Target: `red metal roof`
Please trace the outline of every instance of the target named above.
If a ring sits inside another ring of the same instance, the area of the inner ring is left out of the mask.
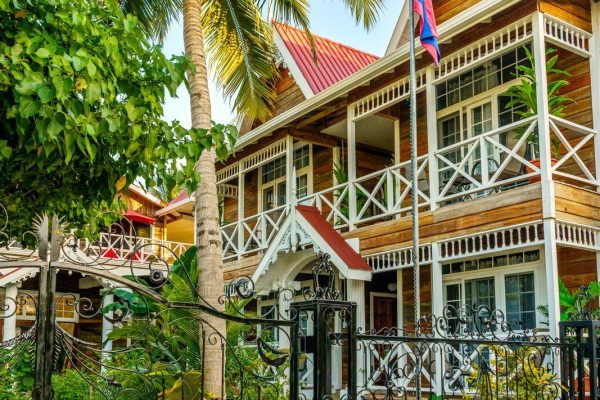
[[[278,22],[274,22],[275,29],[282,39],[284,43],[314,94],[316,94],[376,61],[379,57],[353,48],[326,38],[314,35],[315,45],[317,52],[317,63],[314,62],[310,43],[304,31]]]
[[[133,210],[129,209],[124,215],[125,217],[131,221],[133,221],[151,225],[155,223],[156,220],[153,218],[137,212]]]
[[[295,208],[304,218],[318,233],[329,245],[344,262],[350,268],[360,270],[371,271],[371,267],[366,262],[348,243],[327,221],[316,207],[312,206],[305,206],[299,205]]]

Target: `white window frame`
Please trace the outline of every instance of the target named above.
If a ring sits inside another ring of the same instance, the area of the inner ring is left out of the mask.
[[[57,292],[55,295],[55,302],[62,297],[68,297],[74,300],[74,317],[72,318],[67,318],[56,316],[56,322],[79,323],[79,315],[77,311],[77,305],[80,298],[80,294],[70,293],[61,293]],[[31,316],[25,315],[26,305],[22,307],[23,314],[15,314],[17,320],[35,321],[36,316]],[[19,293],[23,293],[26,294],[37,301],[39,301],[37,291],[23,290],[19,290]],[[56,307],[56,304],[53,305]]]
[[[534,277],[534,284],[536,319],[536,328],[544,328],[542,322],[546,322],[537,309],[539,305],[544,305],[548,303],[547,297],[545,264],[543,254],[543,248],[539,248],[540,254],[540,259],[536,261],[521,264],[504,266],[465,272],[458,272],[442,276],[443,286],[442,300],[445,307],[446,301],[447,286],[456,284],[460,284],[461,298],[460,305],[465,305],[465,282],[473,280],[489,278],[494,278],[495,304],[495,308],[506,313],[506,301],[505,278],[508,276],[525,274],[526,273],[533,273]],[[492,255],[494,257],[511,254],[516,251],[509,251]],[[482,257],[470,258],[473,259],[481,259]],[[456,260],[455,262],[468,260]]]
[[[277,188],[280,183],[286,182],[286,193],[287,191],[287,186],[292,183],[285,174],[282,176],[267,183],[262,183],[263,171],[266,164],[260,166],[258,173],[258,190],[259,194],[258,203],[258,212],[260,213],[270,211],[263,208],[265,200],[263,197],[264,195],[264,190],[273,187],[275,199],[278,197]],[[312,172],[313,162],[313,148],[312,143],[301,142],[298,142],[294,144],[292,155],[296,150],[308,145],[309,151],[309,162],[307,166],[296,171],[296,178],[306,174],[307,176],[307,196],[311,195],[313,191],[313,176]],[[286,205],[291,200],[286,198],[286,199]],[[281,207],[279,205],[275,205],[273,208]],[[294,159],[290,161],[294,164]]]

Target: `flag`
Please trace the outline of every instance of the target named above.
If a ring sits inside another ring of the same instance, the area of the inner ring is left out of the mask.
[[[441,58],[438,42],[438,38],[437,27],[435,18],[433,5],[431,0],[414,0],[414,13],[419,15],[419,22],[420,40],[422,45],[425,49],[433,58],[436,66],[438,66]]]

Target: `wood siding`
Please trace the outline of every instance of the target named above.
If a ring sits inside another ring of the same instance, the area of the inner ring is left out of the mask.
[[[591,33],[591,0],[543,0],[539,2],[539,9],[540,11],[557,17],[569,23],[587,31]]]
[[[557,219],[592,226],[600,227],[600,195],[595,192],[560,183],[555,183],[556,215]]]

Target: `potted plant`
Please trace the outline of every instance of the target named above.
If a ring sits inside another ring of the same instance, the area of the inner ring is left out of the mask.
[[[524,46],[528,63],[518,66],[515,76],[521,78],[520,83],[509,88],[503,95],[511,98],[505,108],[516,108],[515,113],[524,119],[538,114],[537,93],[537,83],[534,57],[528,47]],[[555,49],[548,48],[545,55],[549,58],[546,63],[547,74],[557,78],[548,82],[548,110],[550,114],[559,117],[564,116],[564,111],[568,103],[573,102],[570,98],[560,94],[560,90],[571,84],[568,80],[558,78],[562,76],[571,76],[568,72],[556,67],[558,56]],[[527,147],[525,153],[525,158],[538,168],[540,167],[539,152],[539,127],[526,138]],[[551,140],[552,150],[552,166],[559,161],[561,142],[555,138]],[[518,140],[526,133],[526,127],[515,129]],[[538,182],[540,177],[531,177],[530,182]],[[528,173],[534,172],[531,168],[526,167]]]

